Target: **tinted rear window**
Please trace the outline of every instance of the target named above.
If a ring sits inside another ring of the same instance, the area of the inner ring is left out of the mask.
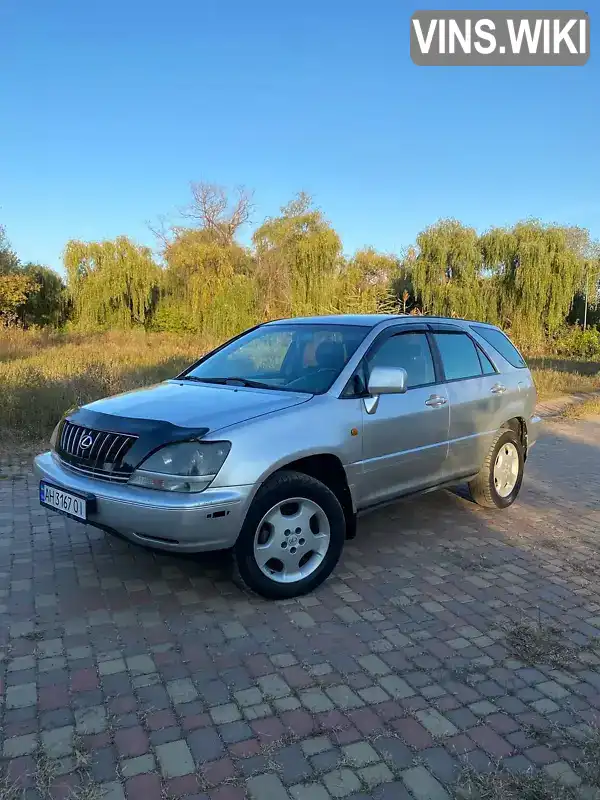
[[[470,337],[464,333],[435,333],[434,337],[439,350],[446,380],[457,380],[466,379],[482,375],[482,368],[476,347]]]
[[[513,366],[519,368],[525,368],[526,364],[522,357],[506,335],[499,330],[476,326],[471,326],[473,330],[487,342],[504,358]]]

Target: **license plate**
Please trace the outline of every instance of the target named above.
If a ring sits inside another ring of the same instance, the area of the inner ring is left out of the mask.
[[[41,481],[40,486],[40,503],[45,506],[73,518],[85,521],[87,518],[87,502],[85,498],[79,495],[64,490]]]

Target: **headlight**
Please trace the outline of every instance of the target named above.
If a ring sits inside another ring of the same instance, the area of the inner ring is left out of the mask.
[[[147,458],[129,479],[129,483],[147,488],[169,491],[184,492],[200,492],[207,488],[221,468],[231,448],[231,442],[185,442],[165,446]]]

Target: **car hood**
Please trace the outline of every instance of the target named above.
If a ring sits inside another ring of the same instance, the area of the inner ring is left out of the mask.
[[[266,414],[306,402],[312,395],[297,393],[232,386],[212,385],[176,380],[170,381],[117,395],[90,403],[82,408],[92,412],[131,419],[159,421],[184,428],[206,428],[213,431]]]

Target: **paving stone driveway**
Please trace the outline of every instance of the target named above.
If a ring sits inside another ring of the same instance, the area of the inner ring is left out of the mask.
[[[528,462],[526,482],[518,503],[507,512],[485,512],[459,494],[443,491],[401,503],[361,521],[358,539],[348,545],[338,570],[320,591],[301,599],[273,604],[244,594],[228,581],[222,557],[175,557],[147,552],[39,508],[36,484],[25,463],[2,464],[0,487],[0,750],[5,778],[29,787],[27,798],[74,797],[145,800],[194,796],[196,800],[261,800],[350,798],[441,800],[455,795],[455,783],[465,766],[484,773],[498,761],[516,773],[536,768],[572,786],[587,781],[576,736],[596,720],[600,706],[600,660],[593,646],[600,633],[600,582],[596,544],[600,523],[600,421],[551,422]],[[533,650],[520,649],[521,633],[534,630]]]

